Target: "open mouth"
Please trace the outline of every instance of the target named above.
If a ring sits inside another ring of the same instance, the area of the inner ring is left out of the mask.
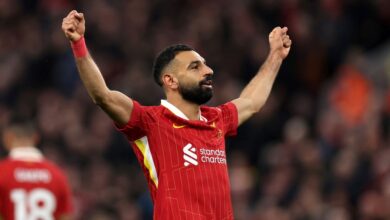
[[[203,81],[199,84],[203,87],[205,87],[211,89],[213,88],[212,84],[212,80],[206,80],[204,81]]]

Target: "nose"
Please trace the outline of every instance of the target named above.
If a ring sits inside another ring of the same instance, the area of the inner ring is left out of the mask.
[[[207,65],[205,65],[205,75],[213,75],[214,73],[212,69]]]

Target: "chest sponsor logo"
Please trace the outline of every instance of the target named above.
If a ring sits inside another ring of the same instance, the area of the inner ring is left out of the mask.
[[[183,149],[184,166],[189,166],[191,164],[196,166],[197,165],[198,165],[196,150],[196,148],[192,146],[192,144],[188,143]]]
[[[196,147],[189,143],[184,147],[183,148],[183,152],[184,166],[188,166],[192,165],[196,166],[199,164],[198,155],[199,153],[200,155],[199,159],[201,163],[222,164],[226,164],[226,157],[225,150],[216,149],[212,149],[200,148],[198,153]]]

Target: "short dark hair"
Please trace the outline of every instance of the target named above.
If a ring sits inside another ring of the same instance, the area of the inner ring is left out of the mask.
[[[194,51],[194,49],[187,45],[181,44],[176,44],[168,47],[161,51],[155,59],[154,61],[153,68],[153,73],[154,79],[157,84],[161,86],[163,85],[161,78],[161,74],[163,70],[175,57],[178,53],[185,51]]]
[[[12,124],[10,124],[3,130],[12,132],[17,138],[30,138],[34,136],[37,133],[36,128],[33,122],[34,121],[13,121]]]

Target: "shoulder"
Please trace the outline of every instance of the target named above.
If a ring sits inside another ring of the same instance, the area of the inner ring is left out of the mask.
[[[226,115],[238,115],[238,113],[237,106],[232,102],[228,102],[223,104],[219,106],[218,107],[218,108],[221,113],[221,114]]]
[[[7,158],[0,161],[0,170],[3,171],[9,169],[14,164],[12,159],[11,161],[9,158]],[[4,173],[2,172],[0,172],[0,173]]]
[[[63,169],[61,168],[56,164],[54,162],[47,159],[44,159],[41,163],[42,167],[46,169],[53,175],[56,177],[63,178],[65,176],[64,173]]]
[[[165,107],[161,105],[156,106],[156,105],[149,106],[143,105],[136,101],[134,101],[134,108],[133,110],[135,114],[139,113],[145,117],[151,118],[160,117],[163,113],[165,109]]]
[[[219,119],[217,118],[221,118],[221,113],[222,113],[220,108],[218,107],[205,106],[201,106],[201,109],[200,107],[202,117],[206,118],[208,122],[209,121],[214,121]]]
[[[8,165],[9,159],[7,158],[5,159],[0,160],[0,167],[6,166],[7,163]]]
[[[12,160],[8,159],[2,159],[4,160],[0,161],[0,184],[2,184],[7,183],[10,178],[13,174],[13,171],[15,166]]]
[[[50,160],[45,158],[45,159],[42,160],[42,165],[49,169],[56,170],[54,171],[62,172],[62,170],[59,165],[58,165],[54,162]]]

